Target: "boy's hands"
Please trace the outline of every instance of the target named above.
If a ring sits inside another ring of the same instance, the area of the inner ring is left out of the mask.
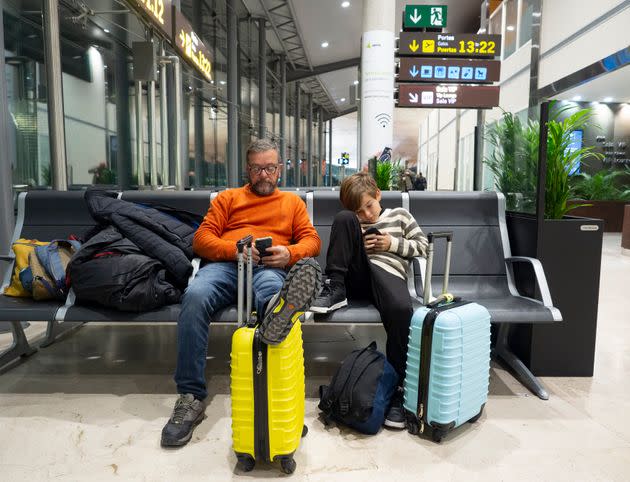
[[[388,251],[391,245],[391,235],[387,234],[369,234],[364,236],[364,245],[367,253],[371,253],[382,252]]]
[[[286,246],[277,245],[267,248],[267,252],[271,253],[271,255],[262,258],[262,264],[269,267],[278,268],[283,268],[289,263],[290,259],[290,253]],[[256,253],[259,254],[257,250],[256,249]]]

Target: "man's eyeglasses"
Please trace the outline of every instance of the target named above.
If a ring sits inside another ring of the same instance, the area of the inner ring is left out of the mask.
[[[252,165],[248,166],[250,170],[253,174],[258,175],[264,170],[268,175],[272,175],[275,174],[279,166],[277,165],[271,165],[263,167],[257,166],[250,166]]]

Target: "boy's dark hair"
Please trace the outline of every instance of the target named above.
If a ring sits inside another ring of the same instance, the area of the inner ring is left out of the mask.
[[[363,172],[359,172],[344,179],[341,185],[340,192],[340,200],[345,208],[354,212],[358,210],[361,206],[361,199],[364,193],[366,193],[370,196],[375,198],[378,191],[378,187],[375,180],[369,173]]]

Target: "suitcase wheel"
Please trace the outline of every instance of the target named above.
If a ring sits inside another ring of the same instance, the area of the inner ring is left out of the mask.
[[[304,424],[301,436],[302,438],[306,436],[308,433],[308,427],[305,425]]]
[[[237,454],[237,459],[243,471],[248,472],[252,471],[255,465],[255,460],[251,455],[247,454]]]
[[[482,405],[480,410],[479,413],[469,420],[468,423],[474,423],[478,421],[482,415],[485,405],[486,404]]]
[[[413,420],[408,420],[407,423],[407,432],[413,435],[418,435],[419,433],[419,425],[417,421]]]
[[[280,461],[282,471],[287,474],[291,474],[295,471],[296,467],[296,463],[294,459],[291,457],[283,457]]]
[[[432,434],[432,440],[437,443],[441,443],[441,442],[443,438],[446,434],[446,432],[439,429],[433,429]]]

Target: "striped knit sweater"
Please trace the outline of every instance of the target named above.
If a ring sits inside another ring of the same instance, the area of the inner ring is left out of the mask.
[[[388,233],[391,237],[391,244],[388,251],[368,254],[369,259],[373,264],[398,277],[406,280],[409,261],[412,257],[426,256],[428,241],[412,215],[405,208],[397,208],[393,209],[385,209],[374,224],[361,224],[364,230],[374,226],[383,234]]]

